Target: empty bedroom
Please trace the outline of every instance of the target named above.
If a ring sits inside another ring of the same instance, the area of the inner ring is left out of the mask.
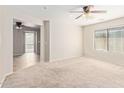
[[[124,86],[124,6],[120,5],[59,5],[8,5],[4,6],[0,6],[0,68],[0,84],[1,88],[123,88]]]

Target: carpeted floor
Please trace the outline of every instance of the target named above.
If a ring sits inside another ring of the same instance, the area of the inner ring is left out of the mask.
[[[92,59],[86,58],[80,57],[82,58],[78,58],[60,61],[56,62],[44,63],[39,63],[36,65],[25,69],[14,73],[6,78],[2,86],[3,87],[9,87],[14,88],[12,87],[23,88],[45,88],[60,88],[58,87],[65,88],[87,88],[105,88],[103,87],[109,88],[120,87],[124,87],[124,68],[116,65],[110,64],[108,62],[104,62]]]

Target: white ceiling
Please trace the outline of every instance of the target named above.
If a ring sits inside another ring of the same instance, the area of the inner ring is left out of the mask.
[[[87,18],[84,16],[80,18],[77,20],[75,20],[76,17],[80,15],[80,12],[79,14],[77,13],[69,13],[70,10],[80,10],[81,5],[70,5],[66,6],[68,5],[64,6],[66,5],[61,6],[63,5],[59,6],[58,5],[56,6],[57,5],[47,6],[49,5],[45,6],[41,5],[42,6],[37,5],[39,6],[34,5],[30,6],[26,5],[28,6],[10,6],[13,7],[15,9],[21,10],[24,11],[29,14],[33,16],[35,16],[43,19],[44,20],[49,19],[51,15],[52,16],[56,16],[62,14],[60,15],[65,15],[63,16],[72,20],[72,21],[79,25],[83,25],[81,26],[85,25],[94,24],[96,23],[105,21],[117,18],[124,17],[124,6],[97,6],[99,5],[95,6],[94,7],[92,10],[105,10],[108,12],[104,14],[92,14],[88,15],[91,17]]]

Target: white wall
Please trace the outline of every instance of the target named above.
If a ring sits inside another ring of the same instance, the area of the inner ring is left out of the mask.
[[[79,57],[83,55],[83,40],[82,35],[83,37],[83,31],[81,27],[73,23],[69,16],[63,13],[58,13],[56,17],[56,13],[52,18],[51,16],[50,23],[50,61],[61,60],[75,57]]]
[[[93,38],[94,34],[95,29],[96,30],[109,28],[113,27],[124,26],[124,18],[120,18],[118,19],[117,19],[105,22],[92,25],[91,25],[84,27],[84,52],[85,56],[90,57],[101,60],[109,62],[120,65],[124,65],[124,53],[110,52],[96,51],[93,46],[94,40],[94,36]]]
[[[28,15],[25,14],[27,13],[22,13],[22,12],[11,8],[8,6],[0,6],[0,21],[1,19],[0,24],[0,37],[1,35],[0,40],[1,38],[0,42],[1,40],[0,45],[0,80],[6,75],[13,72],[13,18],[21,20],[25,22],[28,22],[40,25],[42,25],[42,20],[38,19],[39,18],[32,17]]]
[[[57,16],[56,14],[50,15],[46,15],[48,18],[50,22],[50,47],[49,45],[50,51],[50,61],[60,60],[62,59],[66,59],[74,57],[79,57],[83,55],[83,40],[82,38],[83,32],[81,27],[74,24],[73,23],[69,18],[68,15],[63,15],[63,13],[57,13]],[[25,12],[18,10],[17,11],[15,7],[11,8],[11,6],[0,6],[0,10],[2,9],[2,11],[0,11],[0,19],[1,19],[0,24],[0,33],[1,37],[0,49],[1,47],[0,53],[1,57],[0,55],[0,79],[2,79],[5,75],[13,72],[13,26],[13,18],[16,19],[24,21],[22,22],[34,23],[32,24],[42,25],[42,20],[40,18],[36,18],[32,16],[30,16]],[[42,35],[44,34],[43,26],[41,26],[41,34],[41,61],[43,57],[44,45],[45,43],[43,40],[44,36]]]
[[[12,41],[13,36],[12,31],[13,27],[12,29],[11,22],[12,24],[11,16],[8,16],[8,13],[6,12],[6,8],[5,10],[1,5],[0,7],[1,9],[0,13],[1,17],[0,18],[1,22],[0,20],[1,28],[0,32],[1,34],[1,43],[0,48],[1,46],[0,56],[1,54],[0,59],[0,66],[2,66],[0,71],[1,75],[0,74],[0,79],[2,79],[4,75],[12,72],[13,69],[12,65],[13,67],[13,61],[12,63],[13,59],[12,60],[13,49],[12,51],[13,47],[12,48],[13,44],[13,39]]]
[[[2,29],[3,25],[1,21],[0,23],[0,81],[2,79],[3,71],[2,72],[3,68],[2,55],[2,33],[3,27]],[[3,21],[2,19],[3,15],[1,14],[2,12],[2,8],[0,6],[0,20]]]

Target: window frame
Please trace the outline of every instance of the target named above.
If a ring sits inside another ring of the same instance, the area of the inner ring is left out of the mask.
[[[34,49],[35,45],[35,41],[34,40],[35,36],[35,32],[33,31],[26,31],[24,32],[25,38],[24,46],[25,48],[25,53],[31,53],[35,51]],[[26,43],[26,33],[33,33],[33,44],[30,44]],[[28,46],[32,45],[34,47],[32,49],[34,50],[32,52],[28,52],[26,49],[26,46],[30,45]]]
[[[108,28],[108,35],[109,37],[109,31],[113,29],[115,30],[116,29],[120,28],[124,30],[124,26],[120,26],[118,27]],[[122,51],[110,51],[109,48],[109,43],[108,45],[108,52],[113,53],[115,53],[124,54],[124,51],[120,52]],[[121,43],[122,45],[122,33],[121,35]],[[108,37],[108,42],[109,42],[109,38]],[[123,46],[121,46],[121,47],[122,47]]]
[[[113,29],[114,29],[114,30],[119,28],[124,30],[124,26],[121,26],[117,27],[113,27],[105,29],[100,29],[95,31],[94,30],[93,37],[93,47],[95,50],[100,52],[100,51],[104,52],[117,53],[124,54],[124,51],[120,52],[121,51],[110,51],[109,46],[109,31]],[[107,45],[106,48],[107,46],[106,50],[102,49],[104,50],[100,49],[96,49],[95,44],[96,46],[95,35],[98,30],[99,32],[102,31],[106,30],[107,34],[107,39],[106,37],[107,41]],[[122,37],[123,35],[121,33],[121,42],[122,46],[121,47],[123,48],[123,42]],[[124,50],[124,49],[123,49],[123,50]]]
[[[94,38],[93,42],[94,40],[93,45],[93,46],[96,51],[100,51],[107,52],[108,51],[108,47],[106,42],[106,49],[96,49],[96,45],[95,36],[96,32],[98,32],[105,31],[107,36],[106,40],[108,41],[108,30],[106,29],[100,29],[102,30],[98,30],[94,31],[93,38]]]

